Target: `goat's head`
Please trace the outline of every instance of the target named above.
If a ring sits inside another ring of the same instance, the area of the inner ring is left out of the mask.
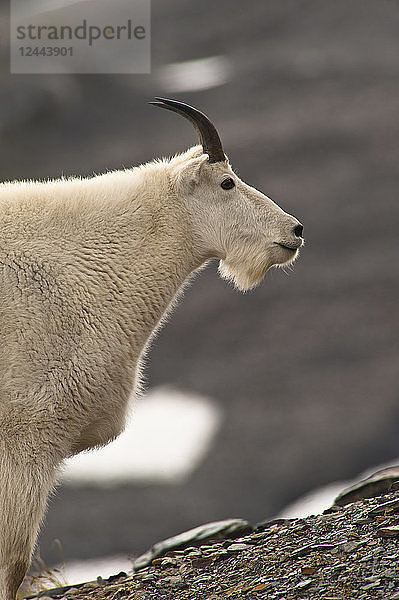
[[[194,147],[174,161],[175,167],[174,173],[179,192],[184,200],[198,234],[204,253],[220,259],[219,273],[223,278],[232,280],[239,289],[247,290],[257,285],[272,266],[282,266],[293,262],[298,255],[299,248],[305,243],[302,237],[303,228],[298,220],[285,212],[268,197],[240,180],[232,170],[224,151],[216,128],[203,113],[184,103],[168,99],[158,98],[151,104],[174,111],[188,119],[195,127],[199,136],[200,146]]]

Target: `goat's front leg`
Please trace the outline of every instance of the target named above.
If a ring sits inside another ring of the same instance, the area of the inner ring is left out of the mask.
[[[22,582],[30,563],[33,550],[41,520],[45,511],[47,496],[53,485],[56,469],[54,458],[46,454],[46,449],[33,443],[32,432],[25,432],[24,436],[18,436],[18,440],[2,431],[0,435],[0,600],[15,600],[17,591]]]

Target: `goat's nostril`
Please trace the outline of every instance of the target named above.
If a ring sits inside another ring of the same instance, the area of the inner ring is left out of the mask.
[[[295,226],[293,231],[295,236],[298,237],[302,237],[303,233],[303,225],[301,224],[299,224]]]

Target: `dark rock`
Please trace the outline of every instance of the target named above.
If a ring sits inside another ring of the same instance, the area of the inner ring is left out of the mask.
[[[123,577],[126,577],[126,572],[122,571],[120,571],[120,572],[114,575],[110,576],[107,580],[109,582],[115,581]]]
[[[388,513],[395,512],[399,512],[399,500],[395,499],[381,504],[376,507],[368,512],[367,516],[371,518],[375,517],[379,515],[384,515]]]
[[[200,568],[206,566],[210,564],[215,560],[212,556],[202,556],[204,557],[193,558],[191,565],[196,568]]]
[[[317,566],[303,566],[301,569],[301,574],[304,575],[313,575],[317,570]]]
[[[381,537],[387,538],[388,537],[398,537],[399,535],[399,526],[392,526],[388,527],[382,527],[377,530],[377,534]]]
[[[273,519],[267,520],[260,522],[255,526],[255,530],[258,532],[264,531],[264,530],[269,528],[275,525],[278,525],[286,523],[290,521],[294,521],[296,519],[275,518]]]

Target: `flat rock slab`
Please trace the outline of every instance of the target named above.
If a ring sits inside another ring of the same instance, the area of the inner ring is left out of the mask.
[[[343,506],[349,503],[366,498],[373,498],[387,493],[399,488],[399,465],[396,465],[379,470],[365,478],[354,483],[337,496],[334,503],[335,506]]]
[[[172,550],[179,550],[190,547],[198,547],[210,541],[216,542],[221,540],[237,538],[253,531],[253,528],[248,521],[241,519],[228,519],[221,521],[211,522],[197,527],[167,539],[161,541],[155,544],[145,553],[136,559],[133,564],[133,570],[137,571],[147,566],[155,559],[165,555],[168,552]]]

